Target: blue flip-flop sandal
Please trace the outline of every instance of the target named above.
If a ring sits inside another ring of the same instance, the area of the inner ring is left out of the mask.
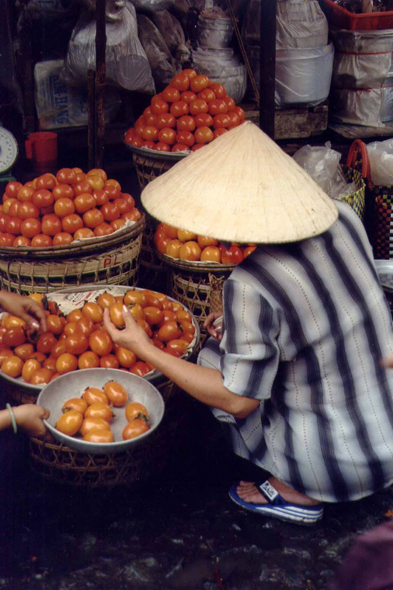
[[[263,484],[254,484],[268,502],[267,504],[250,503],[243,500],[237,493],[238,484],[233,485],[229,491],[229,495],[233,502],[246,510],[280,520],[297,524],[310,525],[314,524],[322,519],[324,510],[322,503],[315,506],[303,506],[286,502],[275,488],[271,485],[269,481],[265,481]]]

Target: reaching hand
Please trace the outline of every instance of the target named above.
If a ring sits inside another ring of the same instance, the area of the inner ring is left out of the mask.
[[[220,342],[222,338],[222,312],[215,312],[209,314],[203,323],[203,327],[207,330],[210,335],[215,338]]]
[[[29,435],[43,437],[46,433],[46,428],[43,419],[47,419],[50,414],[49,410],[40,406],[32,404],[24,404],[13,408],[13,412],[18,426]]]
[[[393,355],[391,355],[386,357],[381,360],[381,366],[385,368],[393,368]]]
[[[35,331],[40,329],[42,332],[46,332],[46,316],[43,309],[34,299],[16,294],[2,291],[0,294],[0,305],[6,312],[19,317],[25,321],[29,329]]]
[[[152,345],[145,331],[137,324],[128,308],[123,305],[123,315],[125,322],[125,329],[121,330],[117,329],[110,319],[109,312],[107,308],[104,311],[104,325],[109,335],[115,343],[134,352],[139,357],[143,359],[144,357],[144,350],[146,350],[146,346],[152,346]]]

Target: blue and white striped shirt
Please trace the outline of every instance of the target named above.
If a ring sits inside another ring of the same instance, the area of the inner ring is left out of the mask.
[[[391,315],[373,263],[372,251],[361,221],[348,205],[338,202],[339,219],[328,231],[317,237],[291,244],[275,246],[260,246],[236,268],[224,285],[223,299],[224,309],[223,338],[219,345],[213,338],[208,340],[198,359],[199,364],[220,369],[225,387],[236,394],[258,399],[262,402],[245,420],[237,420],[221,410],[213,410],[216,417],[230,426],[234,451],[253,462],[298,491],[318,500],[329,502],[355,500],[369,495],[393,482],[393,371],[381,368],[380,359],[393,352],[393,332]]]

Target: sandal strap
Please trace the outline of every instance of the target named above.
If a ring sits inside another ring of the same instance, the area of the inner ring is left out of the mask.
[[[288,504],[279,493],[275,487],[267,480],[260,484],[256,484],[257,488],[268,502],[273,505],[277,505]]]

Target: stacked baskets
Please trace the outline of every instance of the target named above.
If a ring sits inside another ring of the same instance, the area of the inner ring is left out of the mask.
[[[188,396],[184,395],[172,381],[168,381],[161,373],[154,371],[146,376],[160,392],[165,402],[165,414],[160,426],[142,445],[138,445],[123,453],[96,455],[79,452],[69,448],[58,442],[50,442],[32,437],[30,441],[30,457],[34,471],[51,480],[77,486],[100,487],[127,484],[146,479],[163,468],[172,448],[181,441],[187,430],[189,413],[187,409],[189,403]],[[1,377],[2,385],[10,396],[19,403],[35,403],[42,387],[27,384],[19,380]],[[96,285],[92,287],[71,288],[59,291],[59,293],[82,293],[102,290],[111,292],[111,285]],[[197,321],[193,318],[196,331],[196,336],[187,353],[186,358],[190,358],[199,345],[199,333]],[[116,286],[116,294],[119,290],[125,293],[130,288],[126,286]],[[56,293],[52,293],[48,298],[56,298]]]
[[[73,286],[105,284],[136,285],[138,276],[139,261],[142,243],[142,235],[145,225],[145,216],[131,226],[104,237],[88,239],[77,244],[72,243],[68,246],[47,248],[17,247],[0,247],[0,289],[25,294],[34,293],[46,293]]]

